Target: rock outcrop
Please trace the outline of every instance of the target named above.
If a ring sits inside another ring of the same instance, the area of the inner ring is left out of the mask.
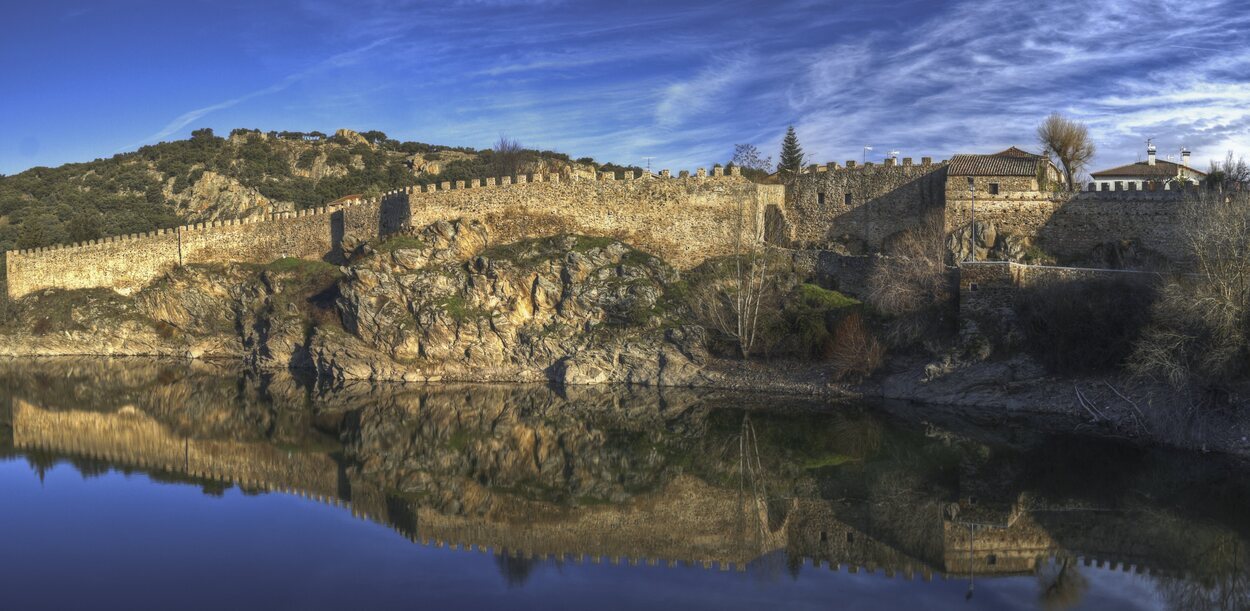
[[[244,218],[265,213],[267,208],[276,204],[256,190],[245,186],[235,179],[210,171],[205,171],[199,179],[183,192],[175,195],[170,191],[166,196],[177,203],[176,213],[185,218],[189,224],[228,219]],[[275,211],[281,212],[295,210],[291,203],[282,203],[275,206]]]
[[[679,274],[664,262],[612,239],[564,235],[491,247],[489,230],[481,223],[451,221],[355,247],[346,266],[287,258],[268,264],[192,265],[181,267],[129,297],[103,290],[43,291],[18,301],[16,317],[0,325],[0,356],[143,355],[239,360],[258,370],[310,370],[324,384],[340,386],[352,380],[557,382],[567,384],[627,383],[678,387],[708,383],[701,328],[681,325],[678,305],[665,296]]]
[[[341,284],[337,305],[346,334],[320,334],[313,338],[312,357],[319,373],[335,380],[355,378],[450,379],[533,381],[547,380],[576,384],[619,382],[659,385],[689,385],[701,381],[702,336],[694,330],[666,324],[664,296],[667,284],[677,280],[677,273],[661,261],[614,240],[563,235],[487,249],[489,233],[483,224],[458,222],[439,222],[413,234],[394,237],[376,247],[365,245],[354,256]],[[370,351],[385,359],[363,357]]]

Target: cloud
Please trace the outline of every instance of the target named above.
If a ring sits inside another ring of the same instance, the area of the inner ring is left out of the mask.
[[[937,16],[900,30],[864,35],[856,42],[830,45],[815,52],[786,94],[808,149],[819,155],[855,156],[864,144],[874,144],[879,152],[895,146],[916,154],[946,155],[954,152],[988,150],[1014,144],[1032,146],[1034,124],[1055,109],[1088,122],[1101,151],[1099,161],[1131,160],[1149,134],[1202,149],[1195,155],[1214,154],[1213,146],[1246,141],[1245,132],[1250,123],[1250,52],[1228,35],[1249,25],[1234,1],[1211,0],[1186,5],[1182,12],[1168,3],[1125,0],[1095,3],[1064,0],[1049,4],[1044,12],[1027,2],[960,2],[944,8]]]
[[[655,106],[656,123],[664,128],[678,125],[698,116],[708,114],[712,109],[724,106],[729,101],[727,97],[735,87],[747,81],[756,67],[756,62],[751,57],[741,57],[722,61],[718,61],[702,70],[691,79],[670,84],[662,90]]]
[[[124,148],[128,149],[167,138],[203,117],[217,111],[229,108],[250,100],[282,91],[301,81],[325,71],[348,66],[357,62],[370,51],[391,41],[395,37],[388,37],[348,51],[334,55],[304,70],[288,75],[270,86],[233,98],[207,106],[189,111],[178,116],[159,131],[149,136],[140,142]]]

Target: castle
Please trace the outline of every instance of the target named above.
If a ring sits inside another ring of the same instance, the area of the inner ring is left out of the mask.
[[[1135,239],[1141,247],[1174,261],[1184,258],[1183,246],[1175,233],[1177,203],[1187,189],[1151,191],[1091,189],[1074,194],[1062,189],[1061,177],[1047,159],[1012,148],[992,155],[956,155],[949,161],[886,159],[883,164],[846,162],[811,167],[784,186],[751,183],[734,168],[651,174],[600,172],[596,179],[537,174],[438,184],[392,191],[373,199],[351,199],[292,213],[271,213],[262,217],[198,224],[73,244],[5,252],[6,290],[12,299],[46,289],[108,288],[129,294],[181,265],[235,262],[266,263],[286,256],[341,262],[343,247],[440,220],[459,218],[482,220],[492,229],[492,239],[502,243],[565,232],[616,238],[665,259],[680,269],[690,269],[710,257],[731,254],[740,217],[775,246],[806,251],[836,251],[857,254],[887,252],[897,238],[937,221],[950,236],[973,219],[994,225],[998,241],[1012,237],[1061,258],[1080,256],[1103,244]]]

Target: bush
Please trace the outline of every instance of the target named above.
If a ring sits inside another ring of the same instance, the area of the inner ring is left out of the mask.
[[[859,312],[852,312],[841,320],[835,328],[831,353],[831,359],[835,369],[834,375],[836,380],[857,383],[867,378],[880,368],[884,361],[886,351],[884,346],[880,343],[868,328]]]
[[[920,226],[901,235],[893,241],[889,256],[882,258],[871,278],[866,301],[879,313],[890,319],[889,339],[894,346],[904,346],[920,341],[953,335],[956,325],[956,304],[953,277],[944,263],[945,257],[942,219],[936,215]]]
[[[799,356],[824,359],[830,358],[834,347],[834,330],[839,321],[851,310],[860,306],[860,302],[835,291],[827,290],[813,284],[803,283],[794,288],[783,307],[782,319],[784,326],[780,333],[788,340],[784,347]]]
[[[1124,365],[1150,318],[1150,310],[1158,291],[1153,285],[1124,280],[1081,280],[1058,283],[1047,283],[1031,287],[1020,292],[1016,306],[1026,345],[1036,358],[1052,372],[1063,374],[1084,374],[1111,371]]]
[[[1153,311],[1153,319],[1132,356],[1130,367],[1135,374],[1165,381],[1178,388],[1194,386],[1204,390],[1213,390],[1245,378],[1250,363],[1250,194],[1220,194],[1207,192],[1186,201],[1180,211],[1179,230],[1186,242],[1195,274],[1177,278],[1165,288]]]

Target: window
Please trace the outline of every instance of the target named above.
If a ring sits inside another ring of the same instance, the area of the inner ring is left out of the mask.
[[[970,292],[976,292],[980,289],[978,283],[970,283],[969,288]]]
[[[989,554],[987,557],[987,564],[992,566],[996,565],[997,559],[996,555],[994,554]]]
[[[849,544],[854,542],[854,533],[850,532],[847,532],[846,536],[846,540]]]
[[[999,183],[988,183],[988,191],[990,195],[999,195]]]
[[[818,192],[817,197],[818,195],[818,204],[820,205],[824,205],[825,203],[825,194],[822,190],[822,192]]]
[[[828,535],[827,531],[821,531],[820,534],[820,542],[824,543],[828,541]]]
[[[853,199],[853,194],[849,192],[847,192],[844,197],[844,199],[845,205],[849,206],[852,205]]]
[[[1123,182],[1121,181],[1116,181],[1115,184],[1115,191],[1119,191],[1123,190]]]

